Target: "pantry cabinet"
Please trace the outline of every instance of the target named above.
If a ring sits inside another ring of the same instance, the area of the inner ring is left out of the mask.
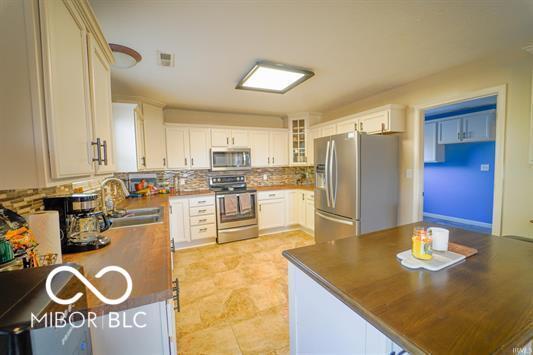
[[[445,146],[438,143],[437,138],[437,122],[430,121],[425,123],[424,128],[424,162],[427,163],[443,162],[445,155]]]
[[[0,190],[47,187],[71,182],[77,179],[114,171],[114,163],[110,113],[110,77],[109,66],[113,61],[112,53],[100,29],[88,2],[83,0],[56,1],[29,0],[25,1],[8,1],[1,11],[0,29],[5,35],[2,42],[2,60],[0,90],[3,94],[0,98],[3,116],[17,118],[2,120],[0,124],[0,148],[5,152],[16,150],[17,154],[4,154],[0,159],[0,165],[8,168],[0,170]]]

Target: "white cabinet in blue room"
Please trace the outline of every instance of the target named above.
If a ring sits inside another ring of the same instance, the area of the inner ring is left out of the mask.
[[[433,120],[429,121],[438,123],[437,131],[438,129],[438,144],[445,144],[464,143],[490,141],[495,140],[496,115],[496,111],[493,109],[441,119]]]
[[[437,135],[438,131],[437,122],[430,121],[425,123],[424,132],[424,163],[429,163],[444,162],[445,158],[445,146],[438,143]]]

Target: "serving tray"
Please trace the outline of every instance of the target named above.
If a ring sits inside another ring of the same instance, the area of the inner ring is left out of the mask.
[[[412,269],[416,269],[421,268],[431,271],[437,271],[457,263],[465,259],[467,256],[450,251],[441,252],[437,251],[433,251],[433,258],[430,260],[421,260],[414,257],[411,252],[411,249],[401,252],[396,255],[400,261],[402,265],[408,268]]]

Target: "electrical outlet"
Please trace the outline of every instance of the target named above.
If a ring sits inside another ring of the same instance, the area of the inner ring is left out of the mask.
[[[184,179],[180,179],[179,181],[179,185],[186,185],[186,180]]]
[[[489,171],[490,169],[490,168],[489,164],[481,164],[480,167],[480,171],[485,172]]]
[[[266,181],[268,180],[268,175],[267,174],[263,174],[263,180]]]

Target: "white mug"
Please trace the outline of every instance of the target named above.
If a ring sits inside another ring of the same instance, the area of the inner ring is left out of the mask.
[[[448,249],[449,234],[449,230],[442,228],[435,227],[431,227],[427,230],[431,232],[432,240],[432,249],[438,251],[447,251]]]

